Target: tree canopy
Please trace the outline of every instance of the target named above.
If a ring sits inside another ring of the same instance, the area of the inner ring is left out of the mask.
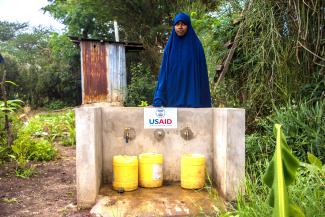
[[[18,97],[26,102],[24,103],[36,106],[42,106],[54,100],[60,100],[65,101],[69,104],[75,104],[79,102],[80,88],[80,79],[79,64],[76,60],[79,60],[79,49],[72,44],[66,36],[62,35],[61,36],[44,27],[35,27],[29,30],[27,24],[23,23],[24,24],[5,22],[0,22],[0,28],[7,31],[0,31],[0,46],[1,52],[5,60],[4,67],[7,73],[6,79],[15,82],[18,86],[9,86],[8,93],[10,98]],[[2,70],[0,73],[2,77]]]

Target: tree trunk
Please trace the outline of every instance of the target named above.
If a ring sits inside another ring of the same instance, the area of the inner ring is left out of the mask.
[[[1,88],[2,96],[4,103],[5,122],[4,127],[5,132],[6,130],[7,136],[7,142],[8,146],[11,146],[12,142],[12,136],[10,126],[8,114],[7,115],[8,111],[9,110],[5,110],[8,108],[7,100],[7,96],[5,84],[6,80],[6,72],[5,68],[3,71],[3,75],[1,84]]]

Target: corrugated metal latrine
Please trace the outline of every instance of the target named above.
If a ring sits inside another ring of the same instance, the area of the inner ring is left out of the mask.
[[[81,52],[82,98],[84,104],[99,102],[108,102],[117,105],[122,105],[126,95],[126,87],[127,89],[126,76],[125,49],[124,44],[85,40],[80,41]]]
[[[126,63],[125,56],[125,49],[124,45],[118,44],[107,44],[108,52],[108,60],[109,64],[108,71],[108,93],[109,91],[108,97],[108,101],[112,103],[123,104],[125,98],[127,93],[126,91],[127,89]]]

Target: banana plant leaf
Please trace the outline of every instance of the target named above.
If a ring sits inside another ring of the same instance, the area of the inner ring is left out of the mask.
[[[293,216],[297,217],[304,216],[301,210],[295,205],[290,203],[288,193],[288,186],[294,181],[296,176],[296,172],[299,166],[299,161],[292,153],[287,143],[280,124],[275,124],[274,128],[274,132],[276,136],[276,147],[274,155],[271,161],[269,166],[264,174],[263,181],[267,186],[271,188],[271,192],[269,198],[269,205],[274,208],[273,211],[273,217],[289,217]]]

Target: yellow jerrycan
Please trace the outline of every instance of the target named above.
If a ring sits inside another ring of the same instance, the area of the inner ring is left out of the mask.
[[[158,187],[162,186],[163,180],[163,156],[162,154],[150,153],[144,153],[139,155],[139,185],[142,187],[151,188]]]
[[[198,189],[204,187],[205,181],[205,165],[206,159],[204,155],[198,154],[183,154],[181,158],[181,187],[187,189]]]
[[[129,191],[136,190],[138,187],[138,160],[137,156],[118,155],[113,157],[113,189],[119,191]]]

